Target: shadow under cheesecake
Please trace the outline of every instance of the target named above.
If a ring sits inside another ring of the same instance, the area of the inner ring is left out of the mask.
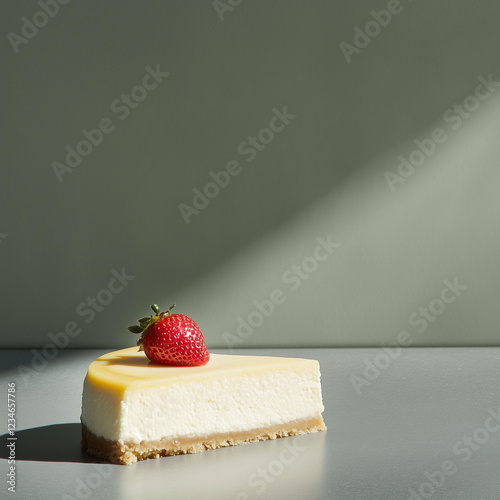
[[[15,461],[24,461],[63,462],[94,463],[108,463],[90,455],[80,447],[81,437],[81,423],[63,423],[18,430],[15,433],[16,441],[8,441],[9,434],[4,434],[0,437],[2,445],[0,449],[0,459],[9,459],[10,450],[6,445],[12,442],[15,442]]]

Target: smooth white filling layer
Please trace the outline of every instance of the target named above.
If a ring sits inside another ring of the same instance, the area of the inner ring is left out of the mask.
[[[257,373],[241,373],[230,376],[226,375],[208,378],[198,381],[171,383],[156,387],[148,384],[133,384],[126,390],[122,400],[118,400],[115,393],[85,382],[82,407],[82,421],[95,435],[123,443],[139,443],[143,441],[156,440],[166,437],[171,438],[201,436],[215,433],[240,432],[320,416],[323,410],[319,370],[298,370],[289,367],[281,369]]]

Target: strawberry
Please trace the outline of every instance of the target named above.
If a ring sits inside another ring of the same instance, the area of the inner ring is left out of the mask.
[[[151,316],[139,319],[139,326],[135,325],[127,328],[133,333],[140,333],[141,335],[137,343],[140,351],[144,351],[146,355],[152,362],[164,365],[175,366],[201,366],[207,364],[210,358],[203,335],[198,326],[191,318],[182,314],[170,314],[171,309],[176,305],[174,303],[166,312],[161,312],[157,304],[151,306],[155,314]]]

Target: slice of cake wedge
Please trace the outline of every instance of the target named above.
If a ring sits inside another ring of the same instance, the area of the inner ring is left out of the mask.
[[[82,402],[82,446],[90,453],[113,463],[128,465],[139,460],[200,451],[250,442],[325,430],[321,389],[319,364],[316,360],[278,357],[211,354],[209,362],[205,366],[189,367],[173,367],[153,364],[136,346],[103,355],[90,364],[84,383]]]

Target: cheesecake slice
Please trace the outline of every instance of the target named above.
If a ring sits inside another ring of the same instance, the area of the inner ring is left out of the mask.
[[[315,360],[292,358],[211,354],[209,362],[205,366],[189,367],[173,367],[154,364],[136,346],[103,355],[90,364],[84,383],[82,402],[82,445],[90,453],[114,463],[127,465],[141,460],[163,456],[195,452],[250,442],[325,430],[320,380],[319,363]]]

